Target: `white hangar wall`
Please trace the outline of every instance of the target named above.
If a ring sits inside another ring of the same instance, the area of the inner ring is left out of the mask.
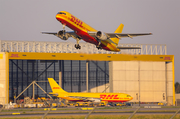
[[[8,90],[9,86],[7,86],[9,79],[8,81],[9,76],[8,73],[9,75],[8,71],[9,67],[8,66],[9,60],[7,60],[8,55],[6,55],[8,54],[4,52],[0,52],[0,104],[1,104],[3,105],[8,103],[8,98],[7,98],[9,95]]]
[[[147,61],[113,61],[109,63],[110,87],[110,92],[117,92],[130,94],[133,98],[134,99],[130,101],[132,102],[166,102],[170,105],[174,104],[173,103],[173,88],[172,67],[172,63]]]

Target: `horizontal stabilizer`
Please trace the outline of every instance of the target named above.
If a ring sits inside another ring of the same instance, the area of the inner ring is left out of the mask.
[[[121,49],[141,49],[141,47],[123,47],[119,46],[116,48]]]

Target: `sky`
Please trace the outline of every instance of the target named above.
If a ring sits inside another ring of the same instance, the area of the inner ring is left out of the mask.
[[[61,42],[65,42],[54,36],[41,34],[42,31],[46,31],[55,32],[62,30],[62,25],[56,20],[55,15],[60,11],[67,11],[91,26],[97,30],[105,32],[114,32],[117,27],[122,23],[124,24],[124,28],[122,33],[148,33],[150,32],[154,34],[150,36],[146,36],[134,37],[133,39],[127,38],[123,38],[118,43],[126,43],[149,44],[167,44],[167,55],[174,55],[175,59],[175,78],[176,82],[180,82],[180,53],[179,55],[180,47],[179,48],[180,40],[179,36],[180,30],[180,0],[0,0],[0,40],[29,41],[46,41]],[[69,38],[67,42],[76,42],[73,38]],[[71,29],[65,28],[67,31]]]

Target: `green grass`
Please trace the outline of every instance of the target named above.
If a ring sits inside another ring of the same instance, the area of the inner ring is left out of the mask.
[[[161,108],[180,108],[180,106],[161,106]]]
[[[105,116],[101,115],[92,115],[87,118],[89,119],[126,119],[131,115],[103,115]],[[134,119],[168,119],[173,115],[135,115],[131,118]],[[86,117],[84,116],[80,116],[74,115],[76,116],[47,116],[46,119],[83,119]],[[15,117],[11,118],[3,118],[6,119],[40,119],[42,118],[37,116],[35,117],[25,117],[13,118]],[[179,119],[180,117],[180,115],[175,115],[177,116],[173,118],[175,119]]]
[[[119,110],[114,111],[112,110],[106,110],[102,111],[98,110],[94,110],[96,111],[93,111],[93,113],[105,113],[103,112],[112,113],[110,112],[119,113],[132,113],[135,111],[128,111],[130,110],[125,111],[127,110],[121,110],[123,111]],[[145,112],[143,113],[147,112],[148,114],[148,112],[153,113],[158,113],[163,112],[161,113],[167,112],[171,112],[175,113],[177,111],[175,110],[142,110],[140,111],[136,111],[139,112]],[[46,112],[46,111],[41,112],[37,111],[28,110],[30,112],[27,112],[27,110],[23,110],[21,112],[17,110],[16,109],[17,114],[19,112],[22,114],[42,114]],[[80,110],[78,111],[74,111],[62,112],[60,111],[56,112],[52,111],[48,113],[55,113],[53,114],[58,113],[67,113],[65,114],[72,113],[87,113],[90,111],[88,110],[84,111]],[[0,115],[7,115],[11,114],[11,112],[7,113],[2,113],[4,112],[0,113]]]
[[[15,112],[14,111],[20,112],[18,111],[43,111],[45,110],[41,108],[41,109],[34,108],[36,109],[34,109],[30,108],[32,109],[24,108],[25,109],[20,108],[15,110],[14,109],[10,110],[12,109],[8,110],[5,109],[1,111],[3,112],[13,112],[11,111]],[[97,107],[96,110],[101,109],[129,109],[133,107],[126,107],[124,106],[120,107],[116,106],[118,107]],[[81,110],[81,108],[87,108],[85,107],[76,107],[74,108],[57,108],[57,110]],[[180,108],[180,106],[161,106],[161,108]],[[94,108],[92,107],[87,107],[90,108]],[[145,107],[140,107],[143,108]]]

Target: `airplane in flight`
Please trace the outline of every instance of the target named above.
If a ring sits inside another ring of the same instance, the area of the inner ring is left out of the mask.
[[[53,91],[48,94],[52,94],[63,99],[68,99],[66,100],[77,102],[81,101],[88,102],[100,103],[101,101],[114,102],[125,102],[129,101],[133,99],[130,95],[122,93],[92,93],[74,92],[70,93],[63,90],[57,83],[53,78],[48,78],[48,80],[50,84],[50,86],[52,90]]]
[[[122,32],[124,25],[122,24],[121,23],[117,29],[116,29],[114,33],[106,33],[102,31],[98,31],[93,28],[84,22],[68,12],[64,11],[61,11],[56,14],[56,19],[60,22],[61,22],[63,26],[63,30],[61,30],[58,32],[41,32],[44,34],[51,34],[56,36],[63,40],[67,40],[70,37],[76,39],[77,43],[75,46],[76,49],[81,49],[81,45],[80,47],[79,42],[82,38],[86,42],[94,44],[99,49],[103,49],[108,51],[112,51],[119,52],[121,48],[122,49],[140,49],[140,47],[122,47],[118,46],[119,40],[124,37],[128,37],[132,38],[136,36],[150,35],[153,33],[122,33]],[[65,26],[66,26],[73,30],[74,31],[67,31],[65,30]]]

